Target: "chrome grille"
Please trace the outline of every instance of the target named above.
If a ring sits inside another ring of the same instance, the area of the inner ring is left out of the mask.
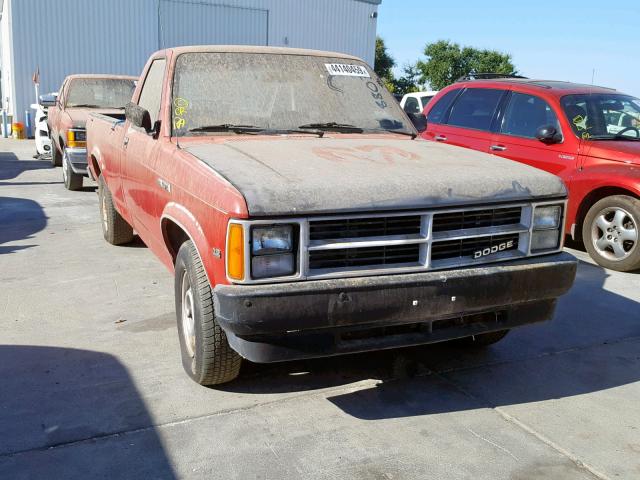
[[[420,244],[401,245],[395,245],[359,248],[347,248],[323,250],[313,250],[309,252],[309,269],[328,269],[371,266],[383,266],[407,264],[419,265],[420,255]]]
[[[521,221],[522,207],[509,207],[505,208],[500,208],[466,211],[460,211],[435,214],[433,218],[432,232],[438,232],[462,229],[490,227],[510,225],[518,225]]]
[[[432,262],[443,260],[457,259],[461,260],[474,258],[474,253],[480,251],[512,241],[514,246],[509,248],[517,251],[520,234],[516,234],[496,235],[484,237],[475,237],[436,242],[432,243],[431,256]]]
[[[421,217],[417,215],[410,216],[388,216],[368,218],[353,218],[318,221],[310,222],[309,236],[311,241],[335,239],[360,238],[382,236],[407,235],[420,233]]]

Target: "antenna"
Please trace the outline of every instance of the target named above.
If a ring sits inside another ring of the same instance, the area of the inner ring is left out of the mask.
[[[592,77],[591,84],[594,85],[595,76],[596,70],[597,69],[593,68],[592,73]]]

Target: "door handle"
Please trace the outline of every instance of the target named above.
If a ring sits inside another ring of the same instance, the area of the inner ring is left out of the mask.
[[[506,151],[507,149],[507,147],[500,145],[492,145],[490,148],[490,150],[495,151]]]
[[[128,147],[127,146],[129,142],[129,138],[128,137],[124,137],[123,143],[124,147]]]
[[[447,141],[447,137],[442,135],[436,135],[434,138],[435,141],[444,142],[442,141]]]

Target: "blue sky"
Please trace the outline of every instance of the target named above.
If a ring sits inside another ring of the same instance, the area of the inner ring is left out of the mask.
[[[622,2],[606,2],[565,0],[548,2],[489,0],[484,2],[464,0],[451,4],[447,2],[432,2],[424,0],[383,0],[379,9],[378,34],[384,38],[387,46],[400,67],[423,56],[424,44],[445,38],[463,45],[500,50],[512,54],[514,63],[521,74],[531,77],[591,83],[593,70],[596,84],[615,88],[626,93],[640,97],[640,2],[633,0]]]

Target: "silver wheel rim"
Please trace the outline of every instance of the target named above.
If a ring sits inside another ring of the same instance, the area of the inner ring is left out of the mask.
[[[618,207],[610,207],[601,211],[596,217],[592,225],[591,240],[596,251],[605,258],[612,261],[621,261],[629,257],[637,247],[638,241],[638,235],[637,222],[629,212],[622,208]]]
[[[102,223],[105,232],[108,232],[107,209],[106,200],[104,194],[102,195],[101,204]]]
[[[66,185],[68,178],[69,173],[68,170],[68,160],[66,152],[63,155],[62,167],[63,179]]]
[[[193,358],[195,354],[195,314],[193,293],[186,270],[183,274],[181,285],[182,304],[181,319],[182,327],[186,349],[190,358]]]

